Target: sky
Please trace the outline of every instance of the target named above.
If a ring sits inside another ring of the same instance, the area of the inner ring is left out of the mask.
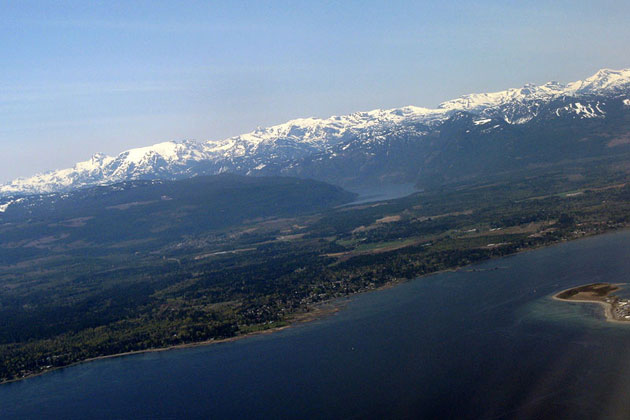
[[[125,150],[169,140],[207,140],[224,138],[300,117],[324,117],[374,109],[412,105],[430,107],[463,94],[492,91],[552,80],[566,82],[586,78],[601,68],[630,68],[630,2],[598,0],[500,1],[242,1],[0,1],[0,182],[72,165],[99,152],[115,155]]]

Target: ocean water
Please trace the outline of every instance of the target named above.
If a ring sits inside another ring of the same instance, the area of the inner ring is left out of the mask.
[[[103,360],[67,368],[23,381],[0,386],[0,418],[110,419],[115,418],[170,419],[175,418],[441,418],[553,418],[630,418],[630,326],[607,323],[600,305],[552,301],[551,294],[564,288],[596,281],[628,282],[630,274],[630,231],[576,241],[487,262],[467,269],[425,277],[385,290],[358,295],[349,300],[341,311],[330,317],[275,333],[222,344]]]

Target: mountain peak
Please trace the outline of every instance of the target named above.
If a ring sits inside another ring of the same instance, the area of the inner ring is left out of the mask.
[[[21,194],[64,191],[89,185],[104,184],[136,179],[173,179],[198,175],[231,172],[259,175],[271,167],[277,172],[294,168],[301,159],[333,152],[334,147],[342,147],[351,140],[367,150],[371,144],[382,142],[392,133],[419,137],[460,113],[472,113],[481,121],[502,120],[509,124],[523,124],[538,116],[540,107],[557,99],[576,98],[575,102],[555,111],[555,115],[576,115],[580,118],[599,118],[605,115],[597,102],[591,106],[581,104],[577,99],[581,97],[620,95],[627,101],[630,93],[630,69],[617,70],[601,69],[587,79],[566,84],[553,81],[540,85],[528,83],[519,88],[487,93],[473,93],[442,103],[435,109],[407,105],[399,108],[371,110],[326,118],[308,117],[295,119],[269,127],[258,127],[254,131],[222,140],[212,140],[201,143],[189,140],[160,142],[151,146],[129,149],[114,157],[99,153],[71,168],[40,174],[27,179],[18,179],[8,184],[0,185],[0,195]]]
[[[630,69],[615,70],[609,69],[600,69],[595,74],[588,78],[581,81],[572,82],[567,85],[567,88],[575,93],[586,94],[599,94],[614,93],[622,89],[628,88],[630,85]]]

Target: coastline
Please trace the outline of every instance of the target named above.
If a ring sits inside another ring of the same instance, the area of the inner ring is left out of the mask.
[[[604,309],[605,318],[607,322],[611,322],[625,324],[629,323],[626,321],[622,321],[615,319],[612,313],[612,305],[606,302],[594,300],[571,300],[558,298],[555,293],[552,297],[553,300],[564,302],[581,304],[582,303],[592,303],[601,305]]]
[[[558,301],[572,303],[593,303],[598,304],[604,308],[604,314],[606,322],[619,324],[630,325],[630,320],[623,320],[616,317],[613,312],[618,299],[617,297],[608,293],[601,298],[611,297],[611,301],[602,300],[579,298],[580,299],[562,298],[558,296],[585,286],[583,285],[566,289],[558,292],[551,296],[552,299]],[[611,283],[610,285],[616,287],[611,293],[620,289],[620,286],[626,285],[628,283]]]
[[[296,314],[293,318],[289,320],[287,325],[260,330],[222,339],[213,339],[202,341],[189,343],[185,343],[164,347],[159,347],[125,352],[108,355],[99,356],[79,361],[63,366],[54,367],[22,377],[0,382],[0,386],[5,384],[14,383],[36,377],[56,371],[96,361],[142,354],[152,353],[206,346],[216,344],[232,342],[260,335],[265,335],[274,333],[294,327],[301,324],[311,322],[325,318],[339,312],[347,302],[347,298],[337,298],[332,300],[319,303],[310,310]]]
[[[583,236],[571,239],[563,239],[555,242],[523,249],[503,255],[495,256],[469,264],[447,268],[416,276],[411,279],[395,279],[373,289],[364,290],[345,296],[337,297],[314,304],[311,309],[304,312],[297,313],[287,321],[287,325],[241,334],[236,336],[222,339],[213,339],[197,342],[177,344],[172,346],[151,348],[94,357],[75,362],[67,365],[51,368],[19,378],[4,381],[0,381],[0,385],[17,382],[36,377],[55,371],[95,361],[141,354],[183,349],[210,345],[231,342],[259,335],[271,334],[305,323],[323,319],[340,311],[353,296],[363,293],[375,292],[392,288],[404,283],[414,280],[449,272],[456,272],[491,261],[551,247],[566,243],[629,230],[629,228],[615,230]],[[573,301],[554,297],[564,291],[554,294],[553,299],[566,302],[587,303],[597,303],[605,306],[606,319],[611,322],[630,325],[628,321],[616,320],[612,314],[612,305],[602,301],[573,300]]]

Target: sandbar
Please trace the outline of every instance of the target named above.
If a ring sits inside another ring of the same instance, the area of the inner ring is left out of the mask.
[[[553,299],[563,301],[583,303],[596,303],[603,306],[606,320],[610,322],[619,322],[626,323],[630,322],[630,301],[626,299],[622,299],[612,293],[621,289],[621,284],[603,283],[593,283],[591,284],[583,285],[564,290],[557,293],[553,296]]]

